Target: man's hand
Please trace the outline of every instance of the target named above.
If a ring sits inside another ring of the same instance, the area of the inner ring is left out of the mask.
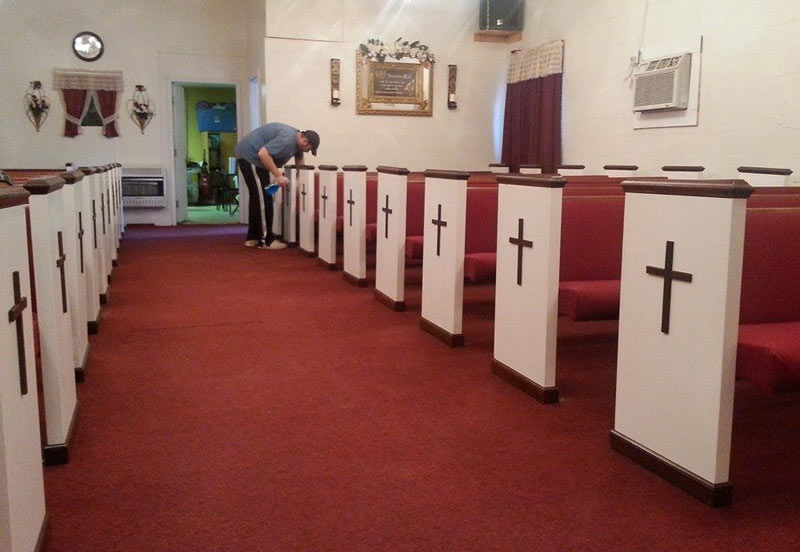
[[[285,176],[281,174],[280,176],[275,179],[277,184],[283,188],[289,184],[289,180]]]

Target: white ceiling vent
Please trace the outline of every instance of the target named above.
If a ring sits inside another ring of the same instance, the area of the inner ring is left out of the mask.
[[[635,83],[634,112],[643,112],[659,110],[685,110],[688,106],[692,53],[684,53],[645,61],[639,64],[634,73]]]

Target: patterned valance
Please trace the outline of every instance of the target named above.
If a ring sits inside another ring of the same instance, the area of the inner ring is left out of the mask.
[[[525,48],[512,51],[509,66],[507,80],[509,84],[544,77],[549,75],[563,73],[563,54],[564,40],[557,40],[532,48]]]
[[[123,80],[122,71],[102,71],[66,69],[55,68],[54,73],[54,81],[53,88],[57,90],[101,90],[123,92]]]

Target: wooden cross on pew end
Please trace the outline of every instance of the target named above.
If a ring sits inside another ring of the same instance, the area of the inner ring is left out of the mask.
[[[385,197],[385,206],[380,210],[385,213],[385,239],[388,239],[388,225],[389,215],[393,213],[393,210],[389,208],[389,198],[388,193]]]
[[[432,223],[437,227],[437,244],[436,255],[440,257],[440,245],[441,233],[442,227],[447,227],[447,221],[442,220],[442,205],[438,203],[438,208],[437,219],[432,219]]]
[[[672,281],[675,280],[691,283],[693,274],[673,270],[674,241],[666,241],[665,264],[664,268],[650,266],[646,266],[646,273],[652,275],[664,278],[662,300],[662,311],[661,332],[669,335]]]
[[[14,271],[12,274],[14,299],[14,305],[8,310],[8,319],[9,323],[16,323],[18,358],[20,386],[20,391],[23,396],[28,393],[28,389],[23,320],[23,311],[28,307],[27,297],[22,297],[21,292],[20,276],[18,271]]]
[[[524,233],[524,219],[520,218],[518,220],[518,233],[517,237],[509,237],[509,242],[517,247],[517,285],[522,286],[522,274],[523,252],[523,248],[533,248],[533,241],[523,239]]]

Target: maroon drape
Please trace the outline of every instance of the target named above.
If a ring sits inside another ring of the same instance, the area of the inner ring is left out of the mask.
[[[79,89],[64,89],[62,92],[67,113],[70,116],[80,120],[83,114],[83,109],[85,104],[86,96],[88,91]],[[78,135],[80,125],[65,119],[65,125],[64,136],[70,137],[74,137]]]
[[[561,163],[561,117],[562,73],[507,85],[503,134],[502,163],[510,165],[511,171],[517,171],[520,164],[541,164],[543,173],[555,173],[557,168]]]
[[[116,101],[117,91],[99,90],[96,91],[99,104],[98,109],[102,118],[105,119],[114,115],[116,110]],[[118,137],[119,135],[115,119],[103,126],[103,135],[108,138]]]

